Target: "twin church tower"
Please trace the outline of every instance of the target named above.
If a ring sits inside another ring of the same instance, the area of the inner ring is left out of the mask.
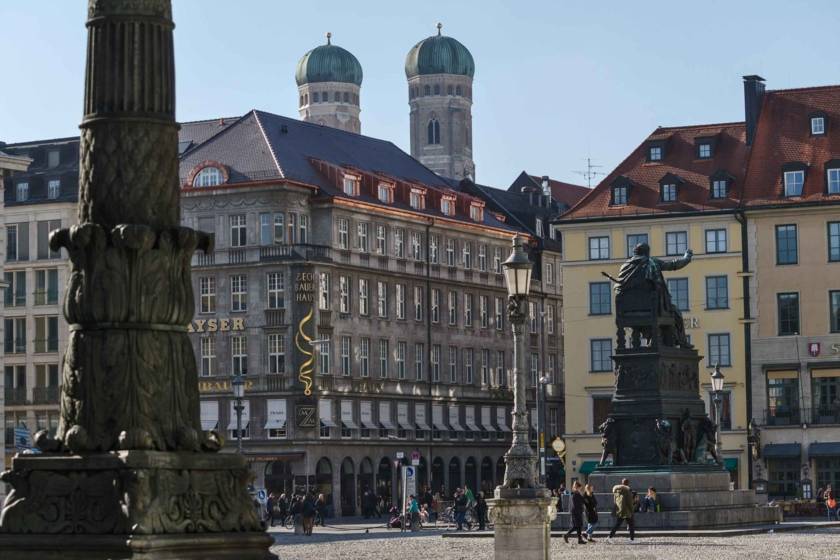
[[[474,178],[475,171],[472,153],[472,87],[475,67],[473,57],[466,47],[453,38],[441,34],[441,24],[437,24],[438,33],[423,40],[409,50],[405,63],[410,111],[410,135],[411,155],[438,174],[455,179]],[[327,43],[305,53],[298,63],[295,75],[299,92],[299,113],[303,120],[337,128],[356,133],[361,133],[360,108],[360,91],[363,75],[362,68],[355,56],[345,49],[331,43],[331,34],[327,33]]]

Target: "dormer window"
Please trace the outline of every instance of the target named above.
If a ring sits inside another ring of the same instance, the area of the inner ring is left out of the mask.
[[[666,183],[661,185],[661,202],[672,202],[676,201],[677,197],[677,185],[672,183]]]
[[[22,182],[17,184],[16,189],[16,202],[22,202],[29,200],[29,182]]]
[[[707,159],[711,158],[712,151],[711,144],[706,142],[698,144],[698,158],[703,159]]]
[[[441,200],[441,211],[444,215],[451,216],[455,215],[455,202],[454,198],[443,197]]]
[[[782,169],[783,173],[784,193],[785,197],[801,196],[803,191],[805,176],[807,165],[801,162],[793,162],[784,165]]]
[[[416,189],[412,189],[410,193],[410,206],[414,209],[421,210],[425,208],[425,195],[423,191]]]
[[[483,222],[483,207],[478,204],[470,204],[470,217],[473,221],[478,222]]]
[[[223,181],[223,174],[219,168],[211,166],[202,168],[194,178],[193,185],[195,187],[208,187],[220,185]]]
[[[343,180],[343,193],[348,196],[358,196],[359,192],[359,186],[360,178],[352,175],[344,175]]]
[[[724,170],[720,169],[710,176],[710,199],[722,199],[727,198],[730,189],[735,178]]]
[[[649,161],[661,161],[662,157],[662,150],[661,146],[653,146],[649,148]]]
[[[393,202],[393,185],[385,183],[379,183],[377,197],[379,201],[384,203],[389,204]]]
[[[543,222],[541,218],[536,218],[535,221],[535,232],[537,236],[541,238],[544,236],[543,229]]]
[[[840,159],[834,159],[825,163],[826,183],[826,190],[827,194],[840,194]]]
[[[60,162],[60,152],[57,150],[50,150],[48,153],[48,168],[54,168],[58,166]]]
[[[721,199],[726,198],[728,190],[728,181],[723,178],[719,179],[714,179],[712,182],[711,194],[711,198],[716,199]]]
[[[825,123],[826,119],[824,115],[815,115],[810,117],[810,123],[811,135],[824,135],[826,130]]]
[[[628,185],[616,185],[612,187],[612,205],[626,205],[628,198]]]

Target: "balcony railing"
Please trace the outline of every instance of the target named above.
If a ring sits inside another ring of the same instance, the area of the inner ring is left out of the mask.
[[[57,386],[53,386],[49,387],[37,387],[33,388],[33,404],[58,404],[59,400],[60,388]]]
[[[765,411],[765,424],[768,426],[787,426],[803,424],[828,425],[835,424],[840,424],[840,407],[830,405],[802,409],[794,408],[786,408],[778,407],[774,409],[769,409]]]
[[[840,424],[840,407],[828,405],[830,406],[821,406],[810,409],[810,423],[815,424]]]
[[[331,252],[328,246],[300,244],[292,245],[273,245],[217,249],[209,254],[196,254],[193,259],[193,266],[231,265],[288,260],[331,260]]]
[[[286,309],[266,309],[265,312],[266,326],[272,327],[283,326],[287,325],[286,314]]]
[[[12,405],[20,405],[27,404],[27,387],[5,387],[4,389],[5,403],[7,406]]]
[[[801,412],[798,408],[786,407],[777,407],[775,408],[765,410],[765,424],[768,426],[784,426],[801,424],[802,416]]]

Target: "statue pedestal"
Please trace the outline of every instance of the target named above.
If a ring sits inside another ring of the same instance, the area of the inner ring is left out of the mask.
[[[507,489],[499,487],[495,489],[495,498],[488,501],[490,519],[494,524],[494,555],[496,559],[539,560],[548,560],[550,553],[550,535],[551,521],[556,516],[555,500],[547,489]]]
[[[240,455],[181,452],[124,451],[81,456],[49,454],[16,457],[2,479],[12,486],[0,519],[0,555],[4,560],[27,559],[171,559],[227,558],[262,560],[269,557],[267,551],[273,541],[262,528],[251,498],[243,489],[249,476],[246,460]]]

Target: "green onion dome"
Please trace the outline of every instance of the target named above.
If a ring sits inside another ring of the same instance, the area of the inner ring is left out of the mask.
[[[407,55],[405,65],[405,72],[408,79],[419,75],[442,74],[462,75],[472,77],[474,76],[475,66],[472,55],[466,47],[454,38],[441,35],[442,24],[438,24],[438,34],[424,39],[411,48]]]
[[[360,87],[363,77],[362,68],[357,58],[345,49],[331,44],[331,33],[327,33],[327,44],[319,46],[303,55],[296,68],[295,76],[298,86],[309,83],[328,82],[335,82],[352,83]]]

